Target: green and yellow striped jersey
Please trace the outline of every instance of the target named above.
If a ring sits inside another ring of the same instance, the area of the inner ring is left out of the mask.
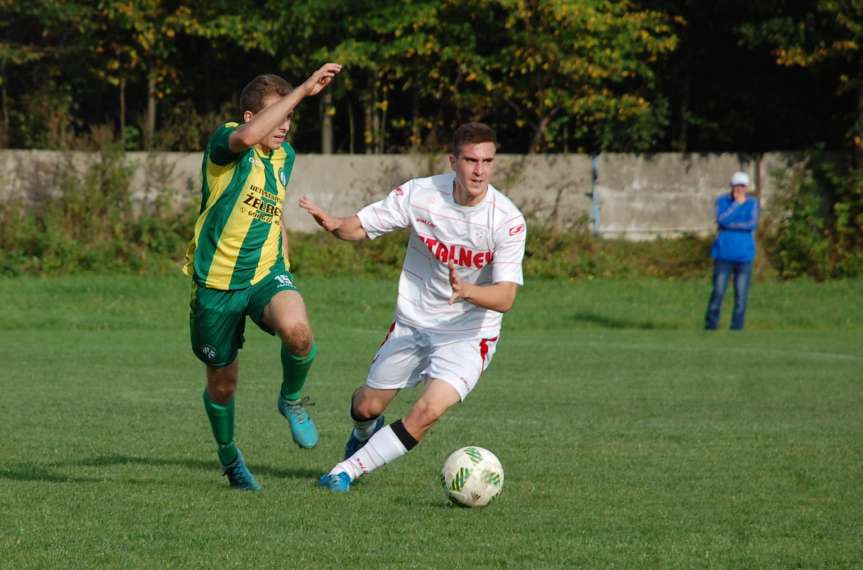
[[[295,150],[286,142],[279,148],[266,155],[254,147],[238,155],[230,151],[228,143],[230,135],[237,127],[239,123],[226,123],[215,131],[208,142],[203,158],[201,207],[195,227],[194,236],[187,249],[184,273],[192,277],[198,285],[223,290],[241,289],[253,285],[266,276],[276,263],[283,259],[281,229],[282,206],[295,158]],[[288,269],[288,260],[284,259],[285,269]]]

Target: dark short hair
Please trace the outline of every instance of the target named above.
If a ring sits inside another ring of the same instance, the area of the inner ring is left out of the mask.
[[[454,132],[452,141],[451,152],[454,156],[458,156],[463,146],[470,144],[476,144],[486,142],[493,142],[497,147],[497,140],[495,132],[492,128],[482,123],[476,122],[471,122],[462,125]]]
[[[292,85],[280,76],[273,74],[264,74],[256,77],[246,85],[241,93],[240,98],[241,113],[247,110],[253,113],[259,112],[264,106],[263,100],[267,97],[273,95],[284,96],[290,93],[293,89]]]

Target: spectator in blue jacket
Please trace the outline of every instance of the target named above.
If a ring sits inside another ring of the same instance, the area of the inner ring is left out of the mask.
[[[755,231],[757,226],[759,211],[758,201],[748,193],[750,183],[748,175],[743,172],[735,172],[730,180],[731,192],[719,197],[715,203],[716,218],[718,233],[711,250],[711,255],[714,260],[714,268],[712,282],[712,289],[705,318],[705,329],[710,330],[718,329],[721,306],[729,278],[733,276],[735,299],[730,328],[736,330],[743,330],[748,293],[752,271],[752,263],[755,256]]]

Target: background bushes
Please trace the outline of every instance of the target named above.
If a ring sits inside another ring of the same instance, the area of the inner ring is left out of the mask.
[[[58,190],[48,191],[39,178],[32,180],[25,197],[0,201],[0,274],[10,276],[25,274],[54,275],[93,271],[156,273],[179,271],[199,207],[195,202],[179,207],[167,172],[161,185],[146,189],[146,195],[133,201],[131,183],[134,166],[129,164],[120,143],[103,142],[90,162],[74,161],[69,157],[47,176],[59,176]],[[755,272],[759,278],[809,276],[819,279],[854,277],[863,275],[863,176],[835,154],[812,153],[802,170],[772,173],[782,190],[775,207],[762,215]],[[679,238],[637,242],[602,239],[592,235],[586,222],[565,232],[530,221],[524,269],[527,275],[546,278],[700,278],[708,275],[712,264],[709,255],[712,238],[690,235]],[[322,276],[345,275],[398,276],[407,235],[401,231],[370,242],[346,243],[320,231],[312,234],[290,233],[291,267],[296,274]]]

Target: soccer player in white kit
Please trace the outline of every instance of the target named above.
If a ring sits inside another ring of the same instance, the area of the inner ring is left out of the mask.
[[[344,240],[373,239],[388,232],[409,228],[410,237],[400,279],[395,319],[370,368],[365,384],[354,392],[350,411],[355,425],[347,442],[344,460],[320,478],[319,485],[332,491],[347,492],[352,481],[398,458],[414,447],[448,408],[465,399],[491,361],[498,339],[503,314],[512,308],[518,286],[523,285],[522,266],[527,228],[522,214],[512,202],[489,183],[494,170],[497,138],[492,128],[480,123],[468,123],[455,130],[449,161],[454,172],[410,180],[393,190],[385,199],[365,207],[351,217],[333,217],[304,196],[298,202],[323,228]],[[424,382],[424,391],[405,417],[385,426],[383,412],[401,389],[414,386]]]

